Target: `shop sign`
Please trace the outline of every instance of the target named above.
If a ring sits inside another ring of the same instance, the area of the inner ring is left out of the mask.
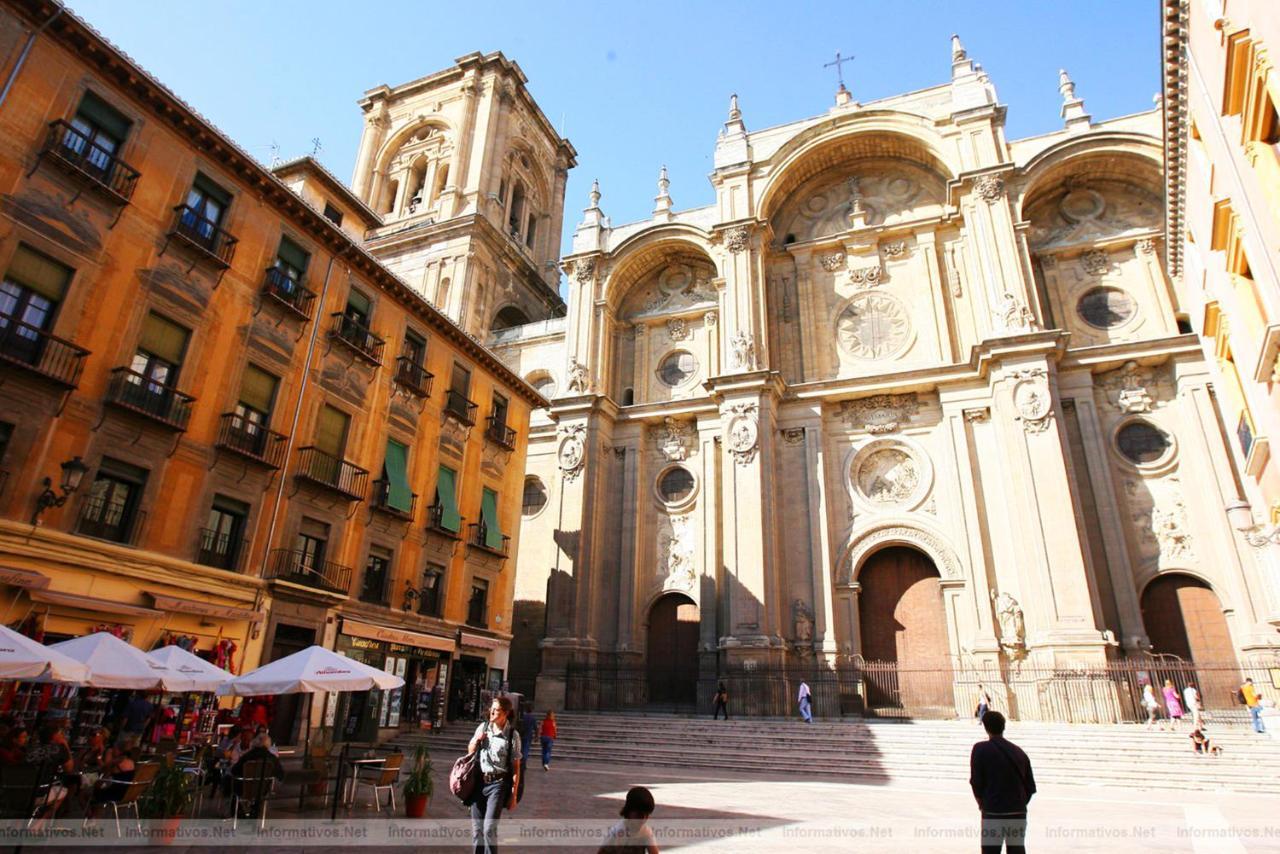
[[[464,632],[461,636],[461,645],[481,649],[498,649],[502,644],[498,639],[477,635],[469,634]]]
[[[37,572],[9,567],[0,566],[0,583],[16,587],[31,589],[43,589],[48,587],[50,582],[49,578]]]
[[[451,652],[456,648],[453,639],[379,626],[344,618],[342,631],[348,636],[404,646],[410,649],[429,649]]]

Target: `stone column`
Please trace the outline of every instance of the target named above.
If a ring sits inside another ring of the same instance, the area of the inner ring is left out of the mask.
[[[370,185],[376,172],[376,162],[377,156],[385,140],[387,130],[390,124],[386,112],[385,102],[381,102],[371,108],[369,114],[366,118],[358,150],[352,181],[352,192],[373,208],[377,200],[372,198]]]
[[[830,478],[827,468],[820,409],[803,427],[784,429],[783,442],[793,441],[793,431],[799,431],[799,441],[804,443],[809,526],[815,540],[811,548],[812,599],[814,610],[813,644],[825,664],[833,664],[838,653],[834,598],[835,590],[833,564],[835,547],[832,541],[829,519],[830,510],[827,487]]]

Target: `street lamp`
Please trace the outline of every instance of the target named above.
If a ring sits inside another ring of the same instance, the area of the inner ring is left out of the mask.
[[[413,604],[421,599],[421,592],[412,586],[411,582],[406,581],[406,588],[402,605],[402,610],[408,612],[412,610]]]
[[[43,491],[37,496],[35,509],[31,522],[35,526],[44,511],[51,507],[60,507],[64,505],[71,494],[78,489],[84,476],[88,472],[89,468],[78,455],[60,464],[62,472],[60,486],[61,496],[52,489],[52,479],[48,477],[43,478]]]
[[[1268,530],[1264,530],[1255,520],[1252,513],[1250,504],[1242,499],[1229,504],[1226,508],[1228,519],[1231,525],[1241,533],[1248,544],[1255,548],[1259,548],[1269,543],[1280,545],[1280,525],[1273,526]]]

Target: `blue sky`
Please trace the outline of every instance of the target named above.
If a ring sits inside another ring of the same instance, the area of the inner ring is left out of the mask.
[[[534,98],[580,153],[566,195],[565,247],[594,177],[601,181],[604,210],[616,224],[650,216],[659,166],[668,165],[677,209],[709,204],[713,146],[732,92],[738,92],[748,129],[758,129],[821,113],[831,105],[836,84],[833,70],[821,67],[839,50],[857,57],[844,72],[856,99],[865,101],[935,85],[949,79],[949,35],[958,31],[971,56],[987,70],[1008,110],[1007,131],[1012,140],[1060,127],[1057,68],[1067,67],[1095,120],[1148,110],[1160,85],[1158,11],[1156,0],[1006,0],[809,3],[799,2],[567,3],[550,0],[509,4],[314,0],[69,0],[73,9],[261,161],[269,162],[274,142],[285,159],[310,152],[313,137],[323,141],[319,157],[339,178],[350,179],[362,121],[355,101],[370,87],[404,82],[448,66],[463,53],[500,50],[524,68]]]

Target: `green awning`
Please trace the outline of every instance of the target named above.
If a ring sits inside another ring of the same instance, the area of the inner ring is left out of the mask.
[[[456,500],[455,472],[447,467],[440,466],[436,492],[437,502],[442,508],[440,524],[442,528],[456,533],[460,530],[461,519]]]
[[[387,481],[387,506],[408,514],[412,509],[412,495],[407,476],[407,446],[389,438],[384,461],[384,477]]]
[[[500,551],[502,544],[502,533],[499,526],[497,507],[497,494],[486,487],[482,494],[481,517],[485,527],[485,540],[484,545],[488,548]]]

